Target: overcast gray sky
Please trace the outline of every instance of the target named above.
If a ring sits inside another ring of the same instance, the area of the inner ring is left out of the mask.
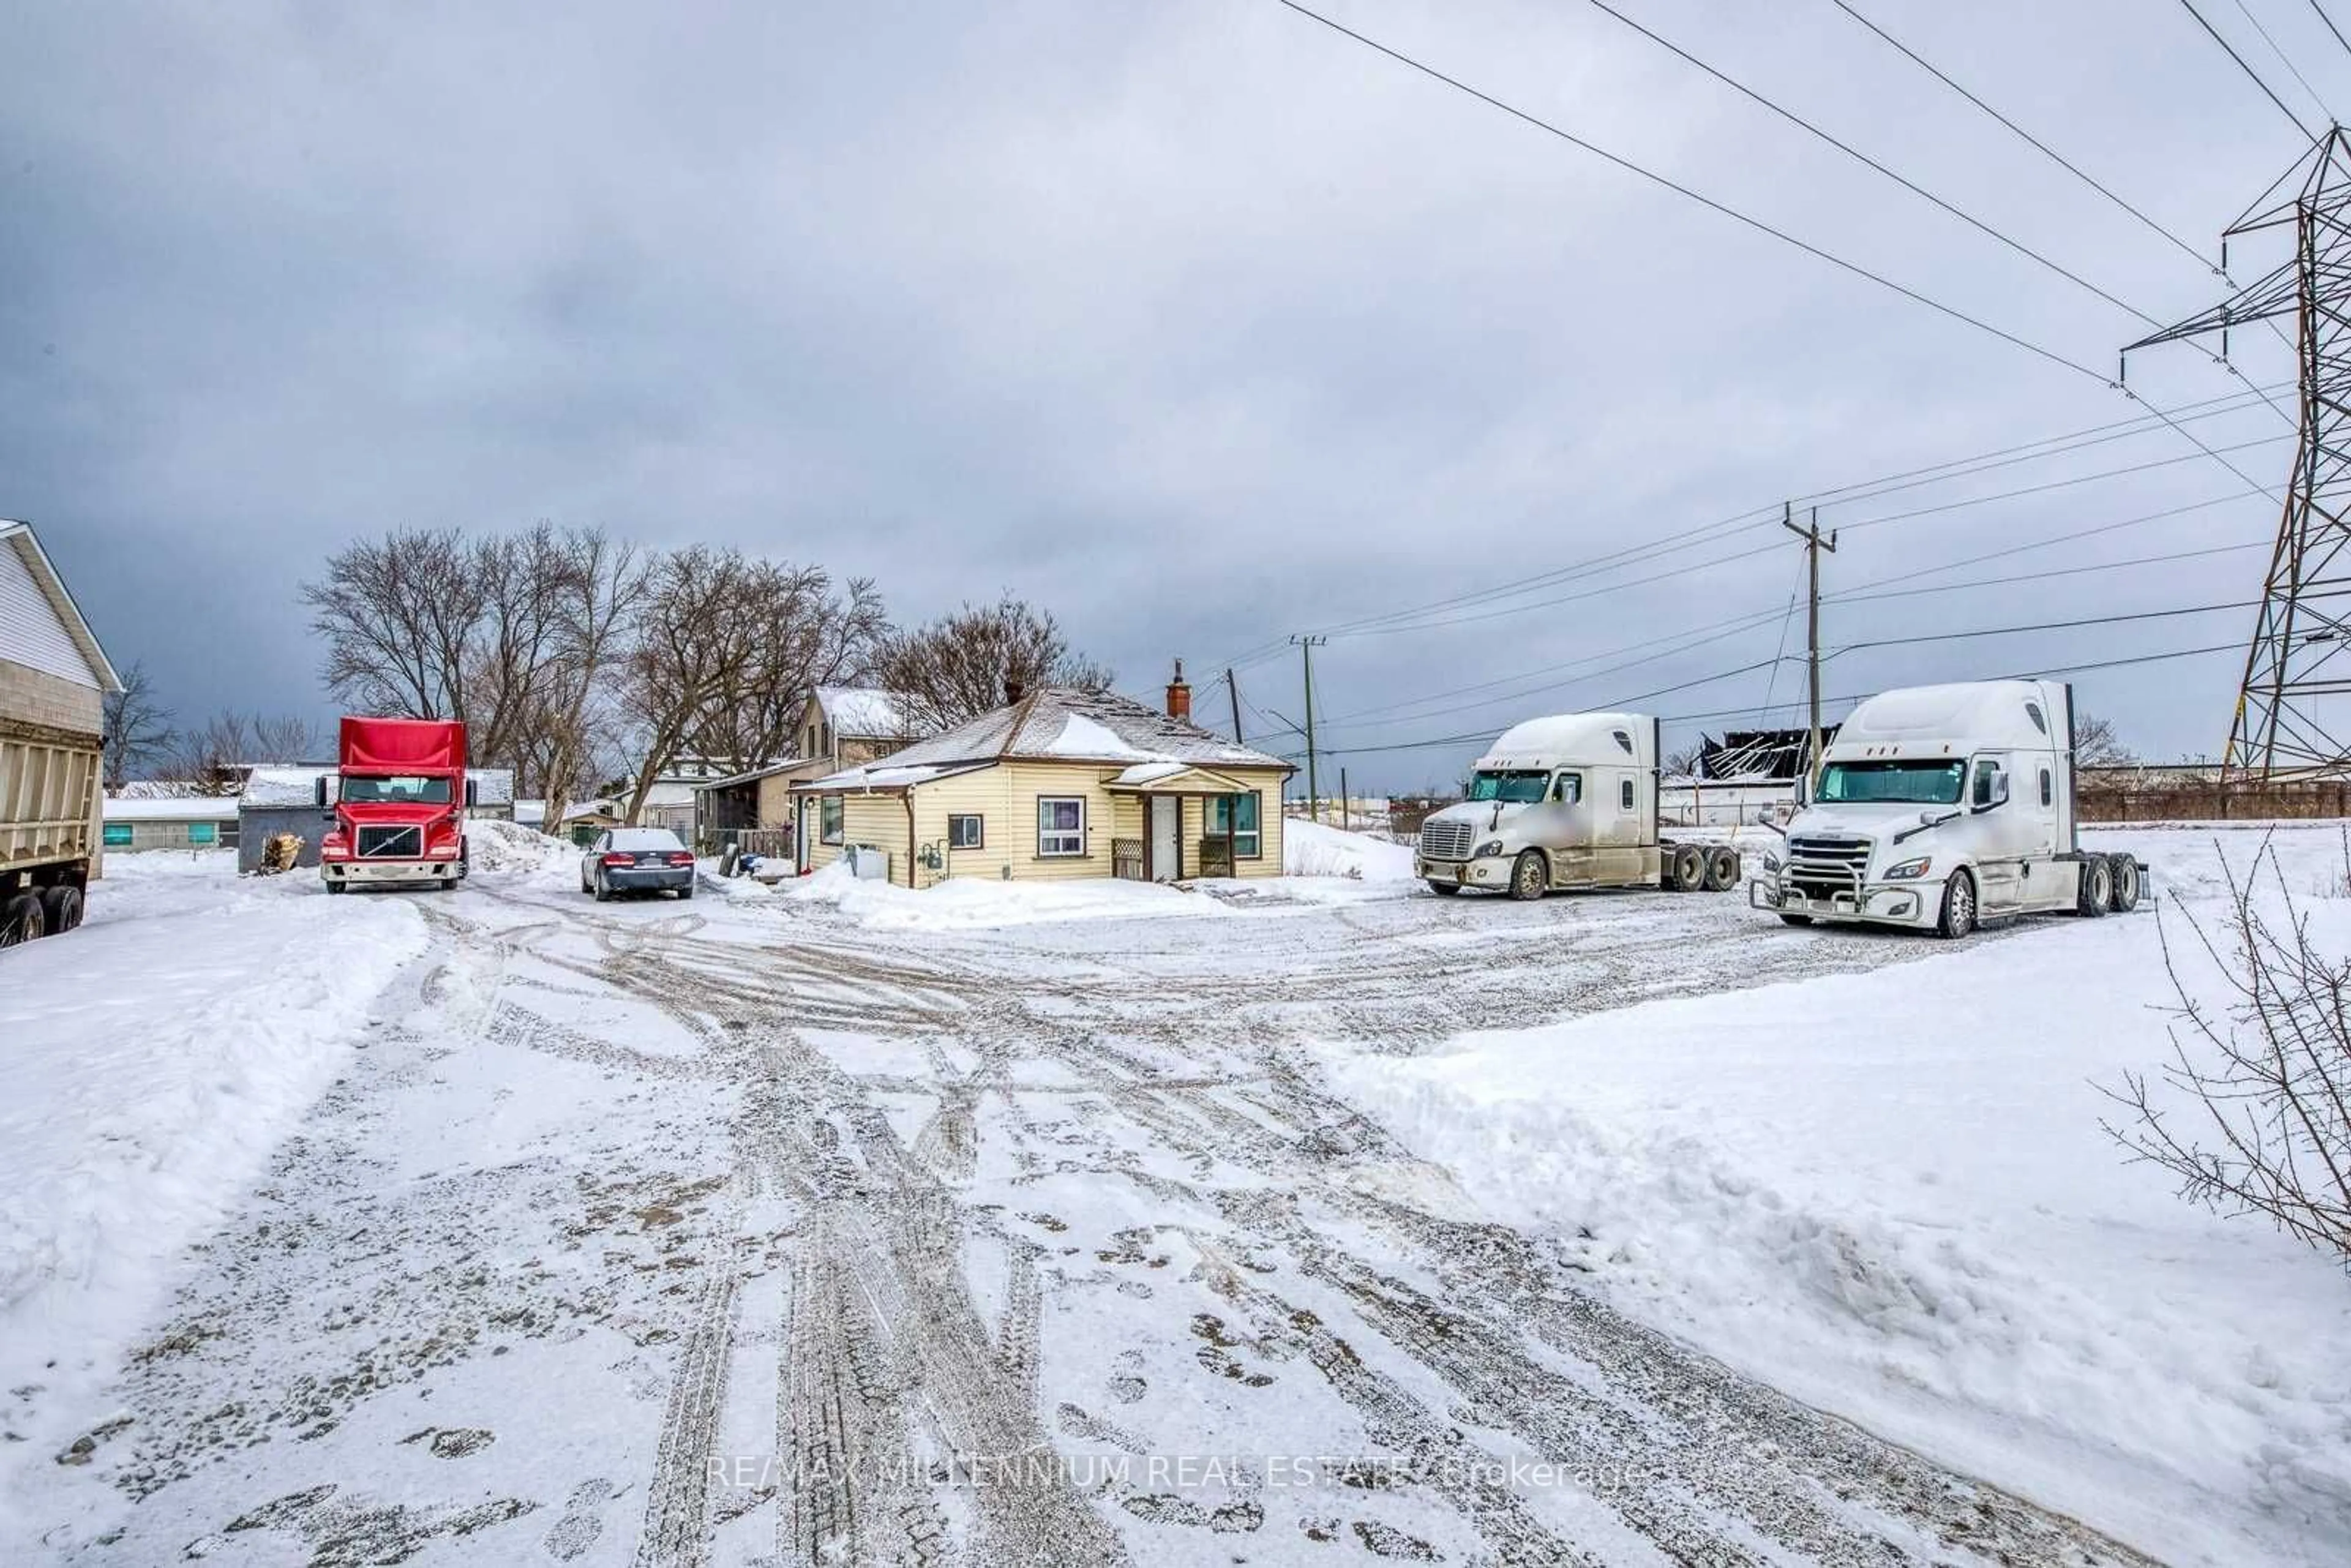
[[[1217,716],[1216,664],[1280,640],[1546,572],[1821,490],[2139,415],[2124,397],[1656,189],[1266,0],[973,5],[18,5],[0,24],[0,514],[34,519],[118,662],[144,661],[176,707],[328,710],[295,588],[338,543],[402,524],[599,523],[659,545],[708,539],[877,578],[902,619],[1009,590],[1042,602],[1139,693],[1182,653]],[[2147,327],[1771,118],[1587,5],[1328,0],[1347,25],[1797,234],[2101,371]],[[1440,628],[1336,636],[1316,657],[1329,745],[1352,748],[1497,728],[1528,714],[1604,705],[1773,657],[1801,552],[1757,529],[1448,614]],[[1826,643],[2228,602],[2257,594],[2275,507],[2161,429],[1968,478],[1827,507],[1832,527],[2187,455],[2189,462],[1849,531],[1825,575],[1834,591],[2211,499],[2200,509],[1906,582],[1909,588],[2241,545],[2185,560],[1829,608]],[[2294,131],[2179,6],[2151,0],[1855,0],[1858,7],[2199,247],[2293,160]],[[1763,6],[1623,0],[1629,13],[2157,319],[2192,314],[2224,287],[1819,0]],[[1830,664],[1830,695],[2241,642],[2250,610],[1853,653]],[[2151,755],[2218,750],[2241,658],[2224,653],[2078,675],[2084,697]],[[2246,0],[2322,96],[2351,102],[2351,58],[2300,4]],[[2190,348],[2135,356],[2131,386],[2168,407],[2225,397],[2241,386]],[[1800,685],[1792,665],[1640,698],[1668,716],[1752,710]],[[2288,425],[2258,406],[2194,426],[2265,486],[2283,476]],[[1356,781],[1403,788],[1455,775],[1469,745],[1349,755]],[[1294,653],[1240,667],[1252,704],[1301,718]],[[2308,120],[2322,115],[2230,5],[2209,11]],[[2232,343],[2255,381],[2290,377],[2287,350],[2248,331]],[[1744,632],[1620,670],[1670,632],[1702,636],[1771,612]],[[2277,257],[2241,246],[2240,278]]]

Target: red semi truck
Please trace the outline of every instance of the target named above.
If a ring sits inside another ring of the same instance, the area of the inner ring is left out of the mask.
[[[333,822],[320,842],[320,867],[329,893],[339,894],[356,883],[429,883],[451,890],[468,873],[468,854],[464,828],[465,807],[470,804],[465,726],[456,722],[347,716],[340,720],[338,775],[319,779],[319,806],[328,809],[329,785],[334,786]]]

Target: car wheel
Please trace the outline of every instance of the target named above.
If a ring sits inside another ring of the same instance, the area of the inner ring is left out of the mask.
[[[679,890],[679,896],[681,900],[691,900],[694,896],[695,890],[693,885],[689,883]]]
[[[2142,893],[2142,880],[2138,863],[2132,855],[2125,854],[2113,857],[2110,862],[2112,885],[2109,901],[2110,911],[2116,913],[2129,913],[2137,907]]]
[[[2113,864],[2105,856],[2091,855],[2082,861],[2076,914],[2084,917],[2097,917],[2106,914],[2113,893]]]
[[[1739,881],[1740,867],[1740,856],[1736,851],[1727,846],[1719,846],[1708,853],[1704,885],[1707,891],[1718,892],[1726,891],[1735,886]]]
[[[611,896],[611,889],[600,872],[595,878],[591,892],[596,902],[609,902]]]
[[[54,886],[41,891],[46,934],[57,935],[75,929],[82,923],[85,906],[84,896],[80,890],[70,886]]]
[[[1975,885],[1970,873],[1963,870],[1954,873],[1947,882],[1936,930],[1938,936],[1946,939],[1961,939],[1974,931],[1978,924],[1978,909]]]
[[[1811,926],[1814,922],[1813,917],[1806,915],[1789,913],[1781,913],[1780,917],[1783,923],[1792,926]]]
[[[1520,853],[1514,863],[1510,887],[1510,894],[1514,900],[1531,901],[1541,898],[1548,888],[1548,873],[1543,856],[1539,851],[1528,850]]]
[[[1707,858],[1704,851],[1696,845],[1681,845],[1671,851],[1669,887],[1675,892],[1696,891],[1704,885],[1707,870]]]
[[[0,946],[13,946],[34,940],[44,935],[46,926],[43,905],[38,894],[23,891],[0,903]]]
[[[1428,880],[1426,884],[1433,893],[1442,896],[1449,897],[1458,895],[1462,890],[1458,883]]]

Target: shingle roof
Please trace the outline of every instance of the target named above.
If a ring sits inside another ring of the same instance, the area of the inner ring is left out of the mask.
[[[1133,699],[1112,693],[1049,686],[943,734],[921,740],[864,768],[851,769],[816,782],[820,788],[857,788],[877,771],[1019,758],[1090,762],[1124,768],[1142,763],[1170,762],[1209,766],[1292,768],[1284,759],[1236,744]]]

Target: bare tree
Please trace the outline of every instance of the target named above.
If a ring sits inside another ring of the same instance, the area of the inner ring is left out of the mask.
[[[171,711],[162,706],[142,663],[134,663],[120,673],[121,689],[105,696],[102,723],[102,745],[105,789],[119,792],[129,780],[132,771],[165,757],[174,742]]]
[[[1705,738],[1701,737],[1667,755],[1663,761],[1664,773],[1668,777],[1687,779],[1697,777],[1706,753]]]
[[[921,733],[953,727],[1005,703],[1009,689],[1033,690],[1045,685],[1105,690],[1113,678],[1110,671],[1071,650],[1051,613],[1007,595],[991,606],[966,606],[929,625],[885,638],[872,661],[875,681],[895,695],[910,726]]]
[[[238,793],[248,769],[255,765],[301,763],[318,748],[317,732],[309,722],[295,716],[267,716],[223,711],[182,735],[171,754],[170,770],[197,796],[224,796]]]
[[[624,671],[626,706],[640,744],[634,775],[630,783],[623,820],[636,821],[654,783],[708,727],[726,691],[739,687],[745,669],[754,663],[753,590],[758,575],[754,565],[736,551],[695,546],[663,555],[653,563]]]
[[[464,718],[467,710],[465,678],[479,663],[472,654],[485,609],[476,553],[456,528],[392,531],[380,540],[358,542],[330,556],[323,580],[301,585],[301,598],[313,612],[313,629],[327,643],[321,678],[329,693],[350,706],[376,715],[436,719]]]
[[[646,567],[639,549],[598,529],[580,529],[560,535],[561,570],[555,574],[556,652],[534,691],[518,745],[546,800],[546,822],[550,831],[560,821],[575,792],[594,776],[597,758],[614,727],[610,678],[623,655],[633,627],[634,607],[646,581]]]
[[[861,681],[889,628],[883,601],[871,580],[852,579],[838,590],[822,568],[747,562],[742,613],[752,622],[741,662],[724,671],[711,711],[691,738],[695,750],[749,766],[791,755],[797,721],[815,686]]]
[[[2074,716],[2074,753],[2076,764],[2083,767],[2116,767],[2132,765],[2139,760],[2135,751],[2122,742],[2109,720],[2078,710]]]
[[[2177,1178],[2182,1197],[2219,1212],[2260,1215],[2297,1239],[2351,1263],[2351,962],[2320,951],[2267,842],[2241,878],[2222,862],[2231,896],[2220,941],[2191,918],[2188,929],[2234,998],[2216,1015],[2182,973],[2168,925],[2162,926],[2167,968],[2178,1000],[2170,1061],[2160,1071],[2169,1092],[2158,1092],[2146,1075],[2126,1075],[2121,1088],[2104,1091],[2129,1113],[2123,1124],[2101,1124],[2134,1157],[2154,1164]],[[2282,899],[2278,917],[2262,913],[2253,897],[2265,862]],[[2184,1098],[2185,1126],[2175,1122],[2170,1100]],[[2346,838],[2346,878],[2351,883],[2351,838]]]

